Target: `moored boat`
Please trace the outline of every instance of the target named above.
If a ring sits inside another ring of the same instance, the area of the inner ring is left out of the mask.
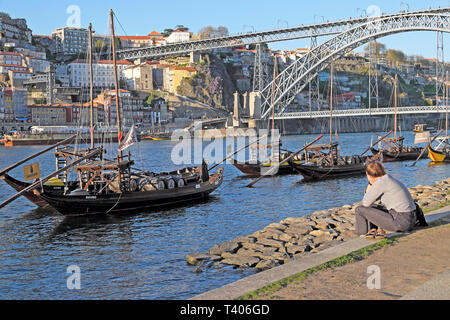
[[[67,168],[74,168],[78,175],[75,191],[64,187],[64,192],[57,194],[46,189],[38,189],[39,181],[22,190],[22,194],[31,190],[52,207],[65,216],[77,216],[111,214],[122,214],[146,211],[176,205],[195,202],[208,198],[210,194],[222,185],[223,179],[223,168],[219,168],[214,174],[210,174],[213,168],[209,169],[205,161],[202,166],[183,169],[167,173],[157,173],[133,168],[134,162],[131,158],[131,154],[123,155],[124,151],[138,141],[134,127],[132,126],[125,138],[122,134],[121,115],[121,108],[119,92],[119,85],[115,49],[115,41],[111,41],[112,45],[116,97],[117,128],[119,149],[118,156],[113,160],[104,159],[104,146],[94,148],[93,130],[91,133],[91,148],[85,156],[60,169],[43,179],[43,181],[62,172],[67,172]],[[112,34],[112,39],[115,39],[114,30],[114,15],[112,9],[110,14]],[[0,208],[14,200],[19,194],[0,205]],[[93,128],[93,116],[91,116],[91,127]],[[71,153],[69,149],[60,152]],[[90,47],[92,53],[92,40]]]
[[[48,145],[52,145],[67,139],[81,129],[68,127],[32,127],[30,132],[17,133],[12,135],[5,135],[3,140],[6,147],[23,146]],[[94,143],[102,143],[106,141],[113,141],[118,132],[107,129],[98,129],[94,134]],[[78,139],[79,144],[90,140],[90,136],[89,129],[84,129],[84,132],[80,132]]]
[[[427,155],[427,150],[424,150],[424,148],[413,146],[404,146],[404,142],[405,138],[397,135],[398,109],[397,92],[398,82],[398,78],[395,74],[394,87],[395,94],[394,97],[394,106],[395,110],[394,119],[394,137],[380,141],[378,149],[373,146],[372,145],[370,149],[374,156],[378,155],[382,156],[382,160],[385,162],[391,162],[402,161],[417,160],[422,156],[424,159]]]
[[[428,149],[428,153],[429,157],[432,161],[436,163],[440,163],[444,162],[446,163],[450,163],[450,152],[445,150],[439,151],[435,150],[430,146]]]

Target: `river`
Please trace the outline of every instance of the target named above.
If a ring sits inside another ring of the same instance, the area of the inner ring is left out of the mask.
[[[166,211],[143,213],[120,217],[78,218],[65,218],[51,210],[37,209],[25,199],[21,198],[0,211],[0,299],[186,299],[240,279],[253,272],[225,267],[210,267],[197,274],[185,261],[185,256],[192,253],[207,252],[213,245],[247,235],[288,217],[298,217],[310,214],[315,211],[354,203],[360,201],[367,183],[365,177],[359,177],[302,184],[300,175],[266,178],[253,189],[243,188],[250,180],[242,177],[241,173],[228,163],[225,167],[224,184],[207,202]],[[449,177],[449,165],[429,166],[429,160],[422,160],[413,169],[410,162],[386,164],[389,173],[403,181],[408,186],[432,184],[437,180]],[[168,141],[155,142],[142,142],[132,149],[137,158],[137,167],[160,171],[169,171],[180,167],[171,164],[169,159],[175,143]],[[370,142],[372,134],[340,134],[341,153],[347,155],[360,153]],[[0,169],[5,167],[43,148],[41,147],[15,147],[10,149],[0,148]],[[66,283],[68,277],[67,268],[72,265],[79,266],[81,273],[81,290],[68,290]],[[283,139],[284,148],[296,150],[316,136],[288,136]],[[51,153],[38,158],[42,172],[49,173],[55,167],[55,161]],[[14,194],[13,190],[1,180],[0,202]],[[20,167],[12,172],[13,176],[22,179],[23,171]],[[413,134],[406,133],[406,144],[413,144]]]

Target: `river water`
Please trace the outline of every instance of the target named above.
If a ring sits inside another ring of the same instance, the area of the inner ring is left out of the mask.
[[[0,211],[0,299],[187,299],[250,275],[252,271],[244,271],[227,267],[210,267],[199,273],[194,273],[195,268],[188,266],[185,261],[185,256],[192,253],[207,252],[213,245],[247,235],[288,217],[298,217],[310,214],[315,211],[354,203],[360,201],[367,183],[365,177],[359,177],[310,183],[300,183],[301,177],[295,175],[280,177],[266,178],[253,189],[244,189],[250,180],[243,177],[237,169],[227,163],[225,167],[224,184],[207,202],[165,211],[143,213],[120,217],[80,218],[65,218],[50,210],[39,210],[25,199],[21,198]],[[403,181],[409,187],[421,184],[433,184],[437,180],[448,177],[450,170],[448,165],[430,166],[428,160],[421,160],[415,168],[410,168],[411,162],[386,164],[389,173]],[[175,142],[142,142],[132,150],[137,158],[137,167],[160,171],[168,171],[179,168],[169,161]],[[358,154],[370,143],[373,134],[340,134],[341,153],[345,155]],[[38,151],[42,147],[17,147],[9,149],[0,148],[0,169]],[[81,272],[81,290],[68,290],[67,285],[67,267],[77,265]],[[287,136],[283,140],[283,147],[295,151],[316,136]],[[50,173],[56,164],[51,152],[38,158],[43,173]],[[13,190],[1,180],[0,202],[14,194]],[[13,176],[22,179],[23,173],[21,168],[12,171]],[[413,134],[406,133],[406,144],[413,144]]]

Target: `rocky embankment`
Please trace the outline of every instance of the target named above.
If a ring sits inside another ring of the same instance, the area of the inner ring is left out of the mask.
[[[261,230],[247,236],[237,238],[227,242],[213,246],[207,253],[192,254],[185,257],[188,265],[197,266],[196,272],[201,272],[203,267],[221,264],[244,268],[255,268],[259,270],[266,270],[302,257],[316,253],[356,237],[354,230],[355,219],[354,212],[359,203],[315,212],[309,216],[288,218],[278,223],[274,223]],[[420,185],[409,189],[413,197],[425,212],[450,203],[450,177],[431,186],[424,186]]]

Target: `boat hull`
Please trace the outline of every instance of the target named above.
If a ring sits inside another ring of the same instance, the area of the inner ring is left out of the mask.
[[[107,214],[114,215],[118,215],[153,210],[197,202],[205,199],[223,183],[223,169],[221,169],[215,174],[210,176],[209,181],[182,187],[182,188],[129,193],[91,196],[72,196],[66,195],[62,196],[58,196],[44,192],[41,196],[47,202],[55,209],[63,215],[68,216],[78,216],[101,215]]]
[[[49,203],[44,200],[41,196],[41,192],[37,189],[26,193],[23,196],[28,200],[37,206],[43,208],[47,208],[50,206]],[[11,187],[18,192],[20,192],[31,185],[30,183],[20,181],[6,174],[0,178],[5,181]],[[44,185],[43,187],[45,192],[50,193],[56,195],[62,195],[64,192],[64,187],[60,186],[56,186]],[[78,182],[70,182],[67,187],[70,192],[77,188]]]
[[[17,180],[10,176],[6,174],[0,178],[5,181],[11,187],[18,192],[20,192],[31,185],[31,184]],[[49,207],[49,204],[44,200],[37,194],[33,192],[28,192],[24,194],[24,197],[31,202],[39,207],[44,208]]]
[[[245,175],[251,177],[259,177],[273,168],[269,165],[257,164],[243,163],[235,161],[232,164]],[[296,161],[292,164],[287,163],[279,166],[278,170],[274,175],[287,175],[296,174],[300,173],[296,170],[296,166],[301,163],[298,161]]]
[[[423,149],[417,149],[419,150],[408,152],[401,152],[397,153],[391,152],[385,150],[382,152],[383,158],[383,162],[387,162],[408,161],[412,161],[417,160],[417,159],[420,155],[422,153]],[[380,151],[374,148],[371,148],[371,152],[375,155],[379,155]],[[424,159],[428,156],[426,151],[423,155],[422,159]]]
[[[297,165],[296,168],[302,175],[306,181],[310,181],[328,179],[357,176],[366,174],[366,168],[365,164],[361,164],[338,166],[320,166],[312,164],[313,165]]]
[[[442,163],[440,162],[450,163],[450,155],[443,152],[437,151],[430,147],[428,149],[428,155],[431,160],[436,163]]]

